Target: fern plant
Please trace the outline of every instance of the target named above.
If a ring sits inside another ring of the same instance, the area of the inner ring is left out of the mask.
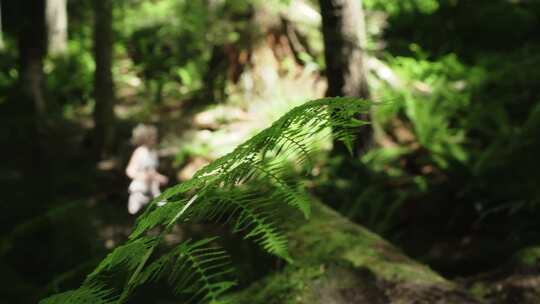
[[[191,301],[211,303],[220,303],[220,296],[236,284],[231,278],[232,270],[227,252],[215,245],[214,237],[196,241],[185,241],[160,256],[156,250],[175,224],[191,221],[208,220],[230,224],[234,232],[243,232],[245,239],[251,239],[266,251],[291,263],[286,236],[279,228],[274,212],[286,204],[299,210],[307,219],[310,215],[310,201],[298,183],[285,177],[285,164],[291,161],[308,168],[313,147],[312,142],[328,136],[336,137],[350,148],[357,128],[366,123],[355,118],[359,114],[367,112],[371,105],[368,101],[345,97],[315,99],[295,108],[231,152],[198,171],[191,180],[168,189],[153,201],[138,219],[127,242],[110,253],[85,280],[78,289],[55,295],[41,301],[42,304],[71,303],[89,303],[118,304],[125,303],[138,287],[151,281],[166,279],[175,294],[189,295]],[[159,208],[157,202],[168,202]],[[267,185],[265,190],[261,190],[261,184]],[[149,232],[159,230],[159,234]]]

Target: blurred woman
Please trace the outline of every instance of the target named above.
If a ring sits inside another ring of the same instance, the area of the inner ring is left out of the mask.
[[[132,179],[128,189],[129,190],[128,211],[131,214],[135,214],[155,197],[160,194],[160,185],[164,185],[168,182],[168,178],[157,171],[159,162],[158,158],[158,154],[155,148],[157,144],[158,135],[156,127],[148,125],[140,124],[133,129],[131,142],[137,147],[134,151],[127,166],[126,171],[127,176]]]

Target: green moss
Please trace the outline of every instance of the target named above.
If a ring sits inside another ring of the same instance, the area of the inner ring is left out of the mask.
[[[471,286],[470,290],[473,295],[479,298],[484,298],[490,293],[492,288],[489,286],[484,282],[476,282]]]
[[[291,233],[293,257],[301,258],[303,262],[322,263],[334,262],[349,263],[355,268],[365,267],[385,280],[406,280],[421,283],[446,282],[445,280],[427,267],[415,262],[404,255],[396,248],[375,234],[360,226],[354,224],[322,204],[315,204],[313,219]]]
[[[241,304],[287,304],[302,303],[301,301],[304,297],[310,283],[324,275],[324,268],[315,266],[307,267],[301,267],[291,266],[278,274],[271,275],[262,281],[255,284],[245,291],[226,298],[230,303]]]
[[[336,303],[348,303],[359,297],[365,299],[375,299],[373,303],[387,303],[386,293],[380,286],[392,286],[403,283],[410,288],[435,287],[444,290],[453,290],[455,286],[424,266],[408,258],[397,249],[383,239],[364,228],[352,223],[329,208],[317,202],[313,202],[313,217],[308,221],[295,220],[289,223],[290,250],[294,263],[256,283],[244,290],[227,298],[233,304],[317,304],[332,301]]]
[[[538,247],[532,247],[526,248],[518,252],[513,258],[513,260],[515,263],[527,265],[531,266],[539,263],[540,261],[540,246]]]

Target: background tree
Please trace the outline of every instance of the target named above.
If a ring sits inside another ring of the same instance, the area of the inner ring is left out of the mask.
[[[47,106],[43,90],[44,83],[43,64],[43,59],[46,53],[46,45],[45,10],[45,0],[39,0],[30,2],[26,1],[22,1],[21,6],[23,14],[21,25],[18,36],[19,50],[19,66],[20,74],[19,83],[23,100],[21,102],[33,109],[36,138],[45,133],[45,117],[47,110]]]
[[[357,0],[319,0],[320,9],[322,20],[322,28],[324,44],[324,56],[326,64],[326,74],[328,86],[326,92],[326,96],[353,96],[368,99],[370,94],[365,71],[364,48],[366,40],[365,37],[365,26],[364,15],[362,7],[362,2]],[[357,149],[361,149],[370,141],[371,133],[366,127],[360,133]],[[335,146],[334,150],[338,153],[346,152],[345,147],[340,142],[334,141]],[[365,119],[368,117],[361,117]]]
[[[95,100],[94,119],[95,126],[94,133],[94,144],[95,150],[99,157],[103,157],[105,153],[111,150],[112,143],[114,136],[114,131],[115,117],[114,110],[115,98],[114,83],[112,71],[113,42],[113,4],[111,0],[98,0],[94,2],[95,21],[94,26],[94,48],[95,64],[94,87],[94,96]]]
[[[4,43],[2,33],[2,3],[0,0],[0,51],[4,49]]]
[[[67,51],[67,44],[68,34],[67,29],[68,25],[67,0],[46,0],[46,18],[48,38],[48,51],[51,56],[64,55]]]

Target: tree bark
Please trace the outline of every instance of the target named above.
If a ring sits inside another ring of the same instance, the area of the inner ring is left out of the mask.
[[[314,202],[312,218],[307,221],[291,221],[289,231],[290,249],[294,262],[278,272],[271,274],[242,291],[232,295],[227,300],[237,304],[276,304],[280,303],[301,304],[347,304],[351,303],[364,304],[418,303],[423,304],[471,304],[480,302],[466,290],[440,276],[427,267],[418,263],[407,257],[396,248],[383,239],[364,228],[351,222],[322,203]]]
[[[370,94],[365,71],[365,63],[363,47],[365,43],[365,25],[364,16],[360,0],[319,0],[322,22],[322,29],[324,44],[324,52],[326,64],[326,74],[328,85],[326,96],[353,96],[368,99]],[[359,133],[356,150],[363,150],[371,140],[371,130],[367,128],[362,128]],[[334,141],[334,150],[337,154],[346,153],[346,148],[342,143]],[[366,116],[361,118],[365,120],[370,118]]]
[[[68,23],[67,6],[67,0],[46,0],[46,18],[48,37],[48,50],[50,55],[54,56],[65,55],[67,51],[67,41],[68,37],[67,30]]]
[[[94,141],[95,151],[98,157],[101,158],[111,151],[114,138],[114,127],[115,121],[114,108],[115,100],[114,83],[112,71],[113,40],[112,15],[113,11],[112,0],[94,0],[95,17],[94,36],[94,51],[96,67],[94,78],[94,95],[95,99],[94,120],[95,125],[94,134]]]

